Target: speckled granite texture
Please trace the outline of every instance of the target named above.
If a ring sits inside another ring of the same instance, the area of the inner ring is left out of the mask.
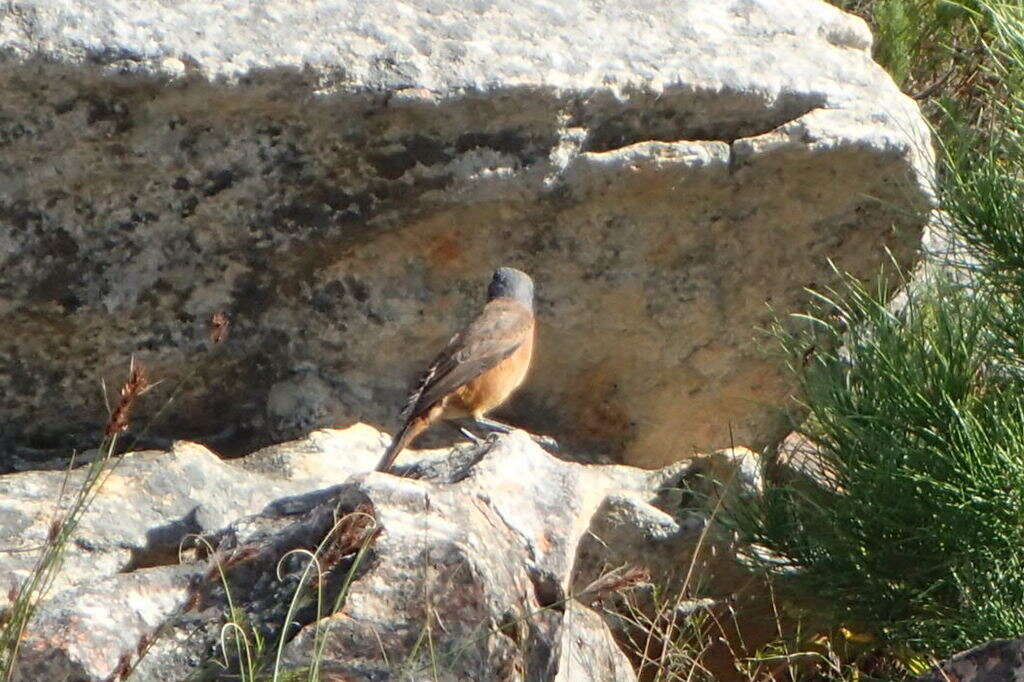
[[[877,271],[887,248],[908,261],[929,208],[932,159],[928,130],[916,107],[870,59],[870,36],[863,22],[817,0],[669,0],[639,3],[438,0],[434,2],[69,2],[15,0],[0,7],[0,426],[0,468],[88,443],[105,418],[99,380],[115,385],[133,353],[165,381],[137,415],[143,424],[183,374],[198,366],[193,379],[150,433],[195,438],[227,453],[362,418],[392,429],[405,389],[450,333],[476,311],[492,268],[520,266],[537,279],[540,335],[534,374],[501,417],[534,430],[550,432],[577,452],[651,467],[732,442],[758,447],[786,433],[786,385],[757,331],[771,315],[800,309],[803,288],[828,282],[827,258],[863,276]],[[232,338],[222,352],[206,360],[205,321],[218,309],[232,315]]]

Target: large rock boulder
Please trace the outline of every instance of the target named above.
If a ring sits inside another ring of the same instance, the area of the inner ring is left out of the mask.
[[[291,622],[280,656],[282,670],[303,670],[316,660],[325,679],[368,680],[632,680],[639,651],[626,645],[628,628],[607,604],[622,591],[660,585],[670,603],[688,575],[687,597],[727,600],[727,614],[746,613],[737,594],[751,579],[737,567],[730,534],[712,520],[720,493],[756,495],[761,485],[753,454],[735,449],[657,470],[569,463],[550,456],[520,430],[479,446],[462,445],[451,451],[406,452],[395,469],[402,477],[369,471],[388,440],[374,429],[360,424],[344,431],[317,431],[308,438],[226,462],[196,444],[180,443],[169,451],[126,454],[101,488],[68,547],[65,567],[23,637],[17,680],[108,680],[131,672],[132,680],[213,679],[240,660],[234,633],[244,632],[255,668],[274,669],[282,623]],[[41,502],[78,483],[82,473],[28,472],[0,476],[0,577],[0,600],[10,599],[59,513]],[[762,642],[729,621],[721,648],[742,655]],[[316,551],[319,570],[302,577],[309,563],[307,551]],[[723,668],[717,679],[730,679],[728,662],[703,661]]]
[[[916,107],[870,58],[871,38],[864,22],[818,0],[662,0],[640,4],[575,0],[552,2],[325,2],[81,3],[14,0],[0,10],[0,396],[1,443],[16,454],[81,444],[103,418],[98,381],[117,375],[132,352],[167,379],[201,368],[153,433],[190,436],[229,452],[361,419],[391,427],[407,385],[453,330],[477,309],[490,271],[499,264],[520,266],[537,278],[540,340],[532,378],[503,415],[521,425],[554,434],[579,452],[651,467],[730,442],[759,446],[785,434],[785,384],[756,333],[771,315],[799,309],[803,287],[826,284],[828,259],[863,276],[875,272],[887,249],[908,260],[928,206],[932,160],[928,131]],[[234,349],[208,362],[200,361],[204,324],[221,309],[234,319]]]
[[[920,682],[945,682],[952,680],[959,682],[1016,682],[1024,677],[1024,639],[1010,639],[994,640],[955,655],[948,660],[936,665],[927,672],[916,679]]]

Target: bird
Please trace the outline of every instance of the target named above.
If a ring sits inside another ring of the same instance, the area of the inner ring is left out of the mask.
[[[453,337],[420,377],[401,414],[402,424],[376,467],[377,471],[389,471],[399,454],[420,434],[441,418],[475,441],[480,440],[463,425],[471,425],[481,429],[506,433],[514,427],[485,417],[486,413],[502,404],[525,380],[531,363],[536,331],[534,308],[534,282],[524,271],[509,267],[501,267],[495,271],[487,289],[487,301],[475,319]],[[557,447],[552,438],[534,437],[536,441],[549,448]]]

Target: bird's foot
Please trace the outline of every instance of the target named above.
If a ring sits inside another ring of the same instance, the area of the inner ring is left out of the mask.
[[[474,445],[478,445],[484,442],[487,439],[482,438],[471,431],[464,428],[460,428],[459,430],[462,435],[466,438]]]
[[[479,429],[493,433],[506,434],[516,428],[498,421],[482,417],[474,418],[470,417],[467,421]]]
[[[516,428],[495,420],[484,418],[469,419],[469,422],[478,428],[489,431],[492,434],[506,434]],[[551,452],[559,452],[559,447],[557,441],[549,436],[541,435],[529,434],[532,440],[545,449]]]
[[[471,442],[474,445],[478,445],[484,442],[485,439],[482,438],[458,422],[449,419],[445,422],[454,429],[461,435]]]
[[[530,434],[530,437],[540,446],[546,450],[555,453],[559,452],[559,446],[557,441],[549,436]]]
[[[556,453],[560,450],[556,440],[548,436],[532,434],[533,433],[525,432],[537,445],[551,453]],[[508,432],[496,430],[491,430],[485,440],[491,444],[495,443],[500,437]]]

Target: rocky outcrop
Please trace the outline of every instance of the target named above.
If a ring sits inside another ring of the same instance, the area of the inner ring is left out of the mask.
[[[918,678],[919,682],[945,682],[952,680],[959,682],[1013,682],[1021,679],[1024,674],[1024,638],[1011,640],[995,640],[955,655],[947,661],[937,665],[928,672]]]
[[[521,266],[538,280],[539,341],[534,374],[503,417],[557,437],[582,456],[656,467],[698,450],[740,443],[756,447],[784,435],[786,385],[755,332],[771,315],[801,308],[801,288],[825,284],[828,258],[860,275],[874,272],[888,246],[902,261],[910,257],[928,206],[931,165],[928,131],[915,106],[869,58],[871,38],[863,22],[817,0],[663,0],[644,4],[588,2],[317,2],[88,3],[13,0],[0,9],[0,415],[0,448],[29,459],[89,441],[103,414],[97,385],[116,376],[133,352],[161,378],[197,375],[152,433],[195,438],[229,453],[362,419],[390,426],[409,381],[480,301],[483,284],[496,264]],[[234,319],[231,351],[202,359],[205,321],[222,309]]]
[[[369,471],[384,448],[386,437],[361,424],[343,431],[324,431],[226,463],[197,444],[180,443],[168,452],[133,452],[119,461],[74,535],[60,579],[40,607],[23,642],[17,679],[111,680],[130,670],[133,680],[183,679],[197,673],[210,680],[240,660],[235,634],[243,631],[255,666],[303,671],[316,660],[325,679],[553,680],[631,680],[638,652],[627,646],[629,625],[612,607],[616,594],[674,583],[695,570],[704,578],[690,585],[687,596],[729,600],[750,578],[736,567],[730,534],[712,520],[720,495],[756,495],[761,485],[755,457],[745,450],[726,451],[655,471],[569,463],[550,456],[520,430],[477,446],[404,454],[392,475]],[[65,486],[62,472],[27,472],[1,477],[0,512],[5,520],[0,529],[1,598],[9,598],[55,517],[44,503]],[[276,663],[283,622],[291,623]],[[735,652],[743,635],[728,627]],[[318,571],[308,571],[310,552],[316,553]],[[737,596],[727,607],[736,613],[745,597]]]

